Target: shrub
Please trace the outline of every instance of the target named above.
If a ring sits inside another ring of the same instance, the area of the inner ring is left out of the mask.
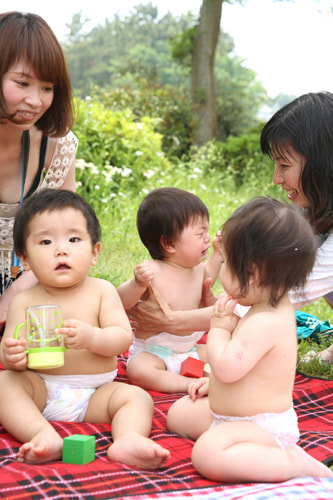
[[[113,205],[108,203],[115,197],[123,195],[133,190],[137,192],[145,185],[146,179],[155,174],[155,170],[162,171],[168,167],[168,162],[161,150],[162,136],[154,131],[154,120],[148,117],[142,117],[140,122],[134,120],[134,117],[130,110],[114,111],[106,108],[102,102],[85,100],[80,102],[80,113],[74,129],[79,141],[76,179],[79,192],[94,205],[95,209],[99,211],[112,209]]]
[[[143,117],[149,116],[154,119],[153,122],[154,130],[158,133],[162,135],[162,150],[169,157],[175,156],[179,158],[185,154],[188,154],[192,144],[192,140],[194,132],[195,116],[192,109],[191,100],[188,90],[165,85],[161,86],[147,82],[141,78],[137,89],[121,87],[105,91],[95,87],[93,99],[102,101],[105,107],[114,111],[122,111],[125,109],[131,109],[134,121],[141,121]]]

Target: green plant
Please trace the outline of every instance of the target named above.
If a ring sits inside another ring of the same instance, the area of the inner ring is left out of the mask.
[[[162,135],[162,151],[169,157],[180,157],[188,153],[192,144],[192,138],[195,125],[195,116],[192,109],[191,100],[188,90],[184,88],[173,87],[168,85],[160,86],[141,78],[137,83],[136,88],[126,87],[120,87],[106,91],[101,90],[97,87],[94,88],[93,99],[102,102],[105,108],[114,111],[122,111],[130,109],[134,121],[140,122],[142,118],[148,116],[153,119],[152,124],[155,132]]]
[[[99,212],[108,211],[116,212],[117,205],[113,203],[115,197],[127,197],[132,190],[139,191],[145,184],[146,179],[155,174],[155,170],[162,171],[168,168],[168,162],[161,150],[161,135],[154,131],[153,119],[143,116],[140,122],[135,121],[130,110],[114,111],[107,109],[101,102],[81,101],[80,106],[80,114],[74,130],[79,139],[79,145],[76,177],[78,192],[90,201]]]

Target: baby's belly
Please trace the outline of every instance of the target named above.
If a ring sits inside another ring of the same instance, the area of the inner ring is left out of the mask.
[[[48,370],[37,370],[43,373],[56,374],[60,375],[96,373],[105,373],[114,370],[117,365],[117,359],[115,356],[111,357],[106,357],[95,354],[85,350],[67,350],[65,353],[65,361],[64,366]]]

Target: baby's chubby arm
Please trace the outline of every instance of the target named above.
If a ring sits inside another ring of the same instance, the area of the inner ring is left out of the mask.
[[[213,248],[211,253],[210,253],[209,257],[205,263],[206,274],[211,278],[211,282],[210,286],[213,286],[218,278],[220,273],[222,260],[221,256],[222,248],[222,241],[221,230],[217,231],[212,243]]]
[[[207,340],[207,349],[208,361],[212,371],[217,378],[222,380],[225,371],[225,360],[228,356],[228,348],[232,340],[232,335],[239,321],[239,317],[234,314],[234,309],[237,303],[237,301],[226,295],[222,295],[216,302],[213,308]]]
[[[99,326],[94,326],[84,321],[77,319],[65,319],[63,327],[57,329],[56,333],[64,335],[64,345],[70,349],[86,349],[96,354],[107,357],[115,356],[126,351],[130,345],[132,340],[132,331],[129,321],[118,294],[112,284],[104,280],[99,280],[101,288],[101,296],[98,317]]]
[[[274,327],[276,315],[272,315],[272,310],[265,311],[252,308],[241,319],[233,313],[237,301],[224,298],[217,301],[211,320],[211,327],[207,339],[207,348],[208,362],[215,377],[223,383],[230,383],[237,382],[248,374],[276,345],[276,331]]]
[[[25,329],[21,327],[18,332],[18,338],[14,338],[14,334],[15,330],[19,325],[23,326],[25,319],[25,306],[21,302],[21,296],[18,294],[12,301],[9,307],[7,316],[6,325],[2,340],[0,344],[0,361],[5,369],[19,370],[24,370],[27,366],[27,358],[26,354],[27,344],[26,338],[23,336]]]
[[[151,282],[152,282],[154,274],[147,260],[145,260],[136,266],[134,270],[134,276],[129,280],[119,286],[117,290],[126,311],[135,306],[144,293]]]

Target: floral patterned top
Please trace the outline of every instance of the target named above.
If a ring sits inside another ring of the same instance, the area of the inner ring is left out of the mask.
[[[44,168],[38,185],[35,191],[39,191],[44,188],[48,187],[57,189],[61,187],[67,176],[70,168],[75,158],[78,145],[78,140],[71,130],[66,136],[57,139],[55,150],[49,167],[47,170]],[[10,276],[10,270],[12,261],[13,247],[13,226],[16,213],[19,207],[19,203],[10,204],[0,203],[0,278],[2,282],[0,287],[3,291],[6,286],[5,280]]]

